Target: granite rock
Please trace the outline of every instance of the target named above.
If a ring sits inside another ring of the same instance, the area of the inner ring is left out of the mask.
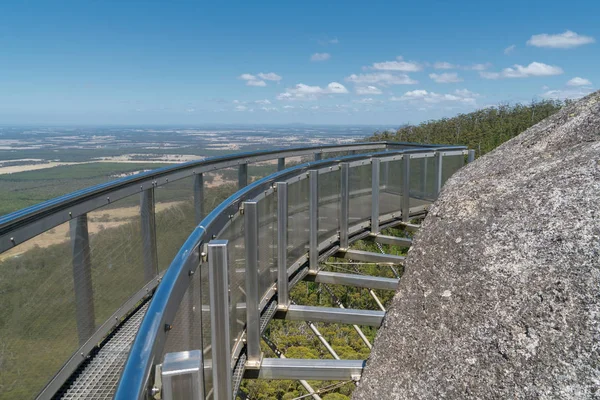
[[[369,360],[353,399],[581,399],[600,398],[600,92],[596,92],[565,108],[462,169],[447,182],[415,238],[396,294],[379,331]]]

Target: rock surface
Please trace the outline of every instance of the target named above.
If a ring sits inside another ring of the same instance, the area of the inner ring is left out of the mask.
[[[448,181],[424,222],[406,261],[405,273],[378,335],[365,371],[352,399],[581,399],[600,398],[600,91],[564,109],[462,169]]]

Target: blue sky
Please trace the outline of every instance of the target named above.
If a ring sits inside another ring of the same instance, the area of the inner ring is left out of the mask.
[[[21,1],[0,3],[0,124],[115,124],[309,123],[398,125],[451,115],[502,102],[528,102],[533,99],[578,97],[600,87],[600,1],[464,1],[460,2],[344,1],[266,1],[254,2],[160,1]]]

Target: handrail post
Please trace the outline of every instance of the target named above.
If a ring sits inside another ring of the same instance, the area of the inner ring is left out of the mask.
[[[409,220],[410,208],[410,154],[403,154],[403,171],[402,194],[402,221],[406,222]]]
[[[228,265],[228,240],[212,240],[208,245],[209,282],[210,288],[212,366],[214,400],[230,400],[232,396],[231,348],[229,318]]]
[[[348,237],[349,233],[348,229],[349,221],[349,163],[343,162],[341,166],[340,174],[341,178],[340,189],[341,192],[340,197],[340,214],[339,223],[340,231],[339,235],[340,241],[340,249],[347,249],[349,245],[349,241]]]
[[[428,159],[427,157],[423,157],[420,162],[421,166],[421,181],[420,196],[422,197],[426,197],[427,183],[427,169]]]
[[[442,185],[443,159],[443,152],[438,151],[437,153],[436,151],[436,176],[435,197],[437,198],[441,189]]]
[[[320,153],[315,153],[314,156],[314,161],[320,161],[322,158],[322,153],[318,152]]]
[[[200,224],[204,217],[204,184],[203,173],[195,174],[194,183],[194,197],[195,215],[195,219],[196,225]]]
[[[141,224],[142,246],[144,265],[144,274],[145,282],[148,282],[156,276],[158,272],[158,261],[156,235],[155,210],[155,203],[154,188],[150,188],[143,191],[140,195],[140,210]]]
[[[371,233],[375,234],[379,233],[379,214],[380,192],[380,172],[381,160],[377,158],[372,158],[372,202],[371,225]]]
[[[248,163],[244,163],[239,165],[238,174],[238,189],[241,189],[247,186],[248,182]]]
[[[95,318],[91,266],[91,261],[87,218],[87,214],[83,214],[70,221],[70,235],[73,259],[72,257],[76,316],[79,344],[82,345],[88,340],[95,331]]]
[[[277,170],[278,172],[284,170],[285,168],[285,159],[283,156],[282,158],[278,158]]]
[[[278,238],[277,246],[278,246],[277,260],[278,266],[277,290],[278,298],[278,304],[280,308],[287,309],[290,303],[289,296],[289,286],[287,269],[288,225],[288,184],[285,182],[278,182],[276,188],[277,188],[278,204],[277,216],[278,222],[277,228]]]
[[[309,270],[315,273],[318,269],[318,208],[319,201],[318,194],[318,176],[319,172],[316,170],[310,170],[309,173],[309,237]]]
[[[259,231],[258,220],[258,203],[255,201],[246,201],[244,205],[246,272],[246,283],[245,287],[246,291],[246,320],[247,342],[247,362],[246,366],[250,368],[259,368],[261,360],[260,337],[259,286],[259,281],[258,276],[259,272],[258,263],[259,263],[258,252],[259,243],[258,238]]]
[[[475,150],[471,149],[472,150],[468,150],[468,154],[467,163],[470,163],[474,161],[475,159]]]

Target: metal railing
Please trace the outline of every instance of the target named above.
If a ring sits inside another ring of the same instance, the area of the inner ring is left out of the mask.
[[[330,246],[347,247],[348,239],[365,228],[378,232],[379,224],[399,216],[406,220],[412,210],[422,210],[436,195],[445,179],[464,161],[464,147],[425,146],[405,143],[375,142],[254,152],[214,158],[155,170],[85,189],[0,217],[0,253],[25,247],[41,233],[65,227],[70,246],[55,245],[42,257],[55,267],[45,274],[36,272],[26,283],[32,287],[39,283],[29,298],[25,296],[6,317],[1,346],[23,346],[20,335],[25,331],[11,331],[5,326],[27,307],[35,310],[20,316],[40,337],[27,343],[26,352],[48,353],[50,368],[59,368],[58,372],[32,373],[36,378],[22,394],[41,390],[40,398],[52,397],[73,373],[124,319],[146,299],[155,294],[130,354],[118,392],[120,398],[141,398],[149,385],[153,366],[161,363],[164,350],[177,348],[175,336],[187,337],[184,348],[192,343],[182,327],[199,329],[203,349],[212,349],[211,345],[204,346],[210,326],[206,314],[203,323],[182,317],[182,299],[191,304],[194,296],[200,296],[205,313],[210,309],[208,267],[198,268],[207,262],[207,249],[201,248],[214,238],[228,238],[229,258],[241,270],[231,276],[242,281],[250,268],[259,267],[258,291],[252,292],[252,304],[242,303],[243,290],[233,299],[244,305],[243,313],[257,302],[259,311],[277,294],[280,304],[288,304],[286,289],[279,279],[291,276],[307,263],[311,270],[317,269],[319,256]],[[228,168],[238,168],[238,190],[205,217],[208,178]],[[277,159],[277,173],[248,185],[248,165]],[[246,327],[235,316],[230,349],[234,364],[242,352],[242,338],[247,334]],[[35,248],[0,261],[0,267],[16,271],[33,260],[28,254],[40,250]],[[98,225],[105,214],[126,209],[132,212],[103,231],[90,230],[90,224]],[[315,162],[284,170],[287,157],[314,157]],[[386,152],[319,161],[326,154],[382,152]],[[306,238],[273,236],[279,231],[296,231],[306,229]],[[409,182],[409,168],[420,173],[419,183],[405,185],[390,176]],[[262,250],[262,232],[269,232],[272,249]],[[259,246],[244,246],[249,225],[255,233],[246,240],[258,240]],[[285,194],[291,192],[294,199],[304,195],[302,204],[285,202]],[[257,249],[257,253],[232,258],[231,252],[243,252],[249,248]],[[42,334],[61,335],[54,347]],[[241,265],[239,260],[254,260],[258,256],[259,263]],[[54,316],[73,315],[60,324]],[[256,328],[252,326],[252,343],[256,342]],[[270,265],[269,274],[264,275],[264,265]],[[60,304],[43,303],[50,298]],[[178,317],[184,324],[172,324]],[[121,239],[116,244],[106,238]],[[257,354],[249,352],[251,362]],[[363,204],[372,200],[373,207]]]
[[[348,251],[348,244],[370,233],[377,234],[380,227],[395,221],[408,221],[410,216],[424,212],[436,197],[444,181],[463,164],[467,151],[459,147],[444,148],[417,148],[329,159],[301,165],[273,174],[238,191],[207,216],[189,237],[167,271],[153,298],[130,352],[115,398],[120,399],[144,398],[153,389],[155,368],[167,354],[177,351],[199,350],[203,376],[200,396],[211,394],[215,399],[231,398],[235,378],[245,369],[260,365],[260,321],[275,299],[279,309],[290,309],[289,289],[293,282],[307,274],[317,274],[320,259],[338,251]],[[376,325],[382,320],[380,312],[365,312],[355,318]],[[315,310],[295,309],[287,317],[308,313],[317,321],[320,316]],[[195,324],[199,327],[192,338],[187,330]],[[343,315],[339,316],[347,322],[357,323]]]

